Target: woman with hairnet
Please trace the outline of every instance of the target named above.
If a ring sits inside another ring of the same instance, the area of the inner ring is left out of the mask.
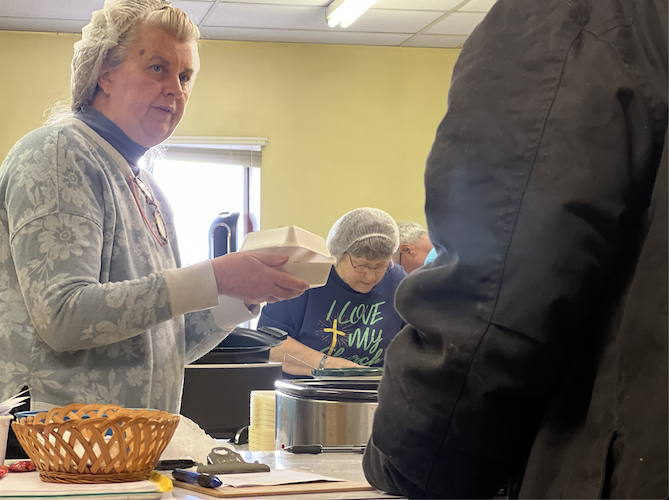
[[[384,211],[373,208],[358,208],[347,213],[332,226],[326,241],[329,251],[337,260],[324,287],[310,289],[298,298],[264,306],[259,321],[259,326],[272,326],[287,331],[289,336],[283,343],[270,351],[270,360],[282,362],[286,377],[311,375],[311,369],[354,367],[363,366],[378,367],[383,365],[384,353],[391,340],[405,324],[394,308],[394,295],[397,287],[406,274],[400,266],[394,266],[391,257],[399,246],[399,230],[393,218]]]
[[[4,159],[0,180],[0,401],[26,385],[30,388],[33,410],[74,403],[109,403],[179,412],[184,366],[212,349],[239,323],[255,317],[258,303],[295,297],[308,288],[308,283],[272,268],[285,263],[288,258],[235,253],[181,268],[171,209],[151,175],[137,166],[145,152],[170,136],[182,117],[199,68],[197,42],[199,31],[186,15],[163,0],[107,0],[102,10],[95,13],[74,48],[71,81],[71,111],[23,137]]]

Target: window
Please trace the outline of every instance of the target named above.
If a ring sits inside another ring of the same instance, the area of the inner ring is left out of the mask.
[[[173,211],[182,264],[187,266],[210,258],[209,228],[221,212],[236,212],[240,214],[236,230],[236,243],[238,248],[247,232],[259,229],[261,147],[268,143],[266,138],[228,138],[174,137],[167,141],[162,159],[154,159],[148,167],[169,201]]]

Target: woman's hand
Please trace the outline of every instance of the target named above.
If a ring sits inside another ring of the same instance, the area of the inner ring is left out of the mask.
[[[234,252],[210,260],[213,267],[219,295],[224,295],[242,300],[247,305],[265,302],[272,303],[282,300],[291,299],[299,296],[309,288],[309,284],[303,280],[281,271],[273,269],[286,263],[290,257],[254,253]]]
[[[328,356],[325,361],[324,368],[357,368],[362,366],[344,358]]]
[[[311,376],[311,370],[318,367],[323,357],[323,353],[313,349],[305,345],[291,337],[287,337],[280,345],[271,349],[269,359],[275,362],[281,362],[283,371],[295,375],[302,375]],[[351,368],[361,366],[357,364],[342,358],[327,356],[325,363],[324,368],[335,368],[346,367]]]

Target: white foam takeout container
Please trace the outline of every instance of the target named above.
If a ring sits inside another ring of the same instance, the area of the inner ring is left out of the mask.
[[[287,226],[247,233],[238,252],[250,252],[277,255],[289,255],[289,262],[276,268],[309,282],[311,288],[322,286],[326,284],[332,265],[336,262],[336,258],[330,255],[324,239],[317,235],[295,226]]]

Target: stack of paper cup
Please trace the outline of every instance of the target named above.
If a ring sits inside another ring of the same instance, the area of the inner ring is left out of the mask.
[[[250,395],[250,415],[249,438],[249,451],[273,451],[275,448],[275,391],[266,390],[264,391],[252,391]]]
[[[8,440],[9,425],[13,418],[12,414],[7,416],[0,416],[0,465],[4,464]]]

